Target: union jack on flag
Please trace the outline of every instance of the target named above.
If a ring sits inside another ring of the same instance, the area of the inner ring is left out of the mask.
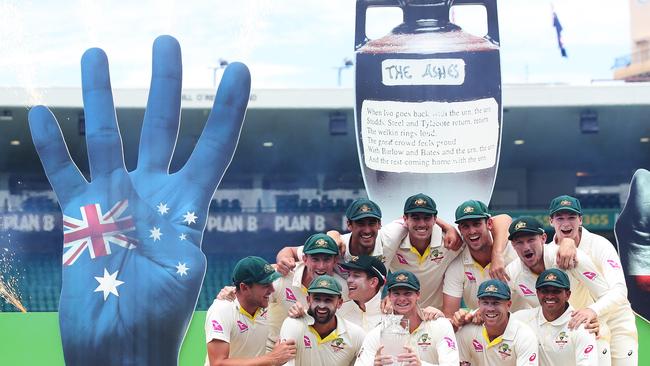
[[[63,215],[64,233],[64,244],[63,265],[72,265],[87,248],[91,258],[110,255],[112,251],[109,242],[128,249],[133,249],[138,242],[136,239],[127,236],[123,233],[135,230],[134,222],[131,216],[120,217],[128,207],[128,199],[116,203],[107,213],[103,214],[99,204],[92,204],[81,207],[81,220]]]

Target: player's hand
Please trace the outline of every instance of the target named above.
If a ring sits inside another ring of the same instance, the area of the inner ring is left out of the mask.
[[[571,318],[568,324],[569,330],[574,330],[578,328],[580,324],[585,324],[590,323],[597,318],[597,314],[593,310],[589,308],[584,308],[577,311],[575,311],[571,314]]]
[[[404,346],[404,348],[406,352],[403,353],[398,355],[397,360],[400,365],[407,366],[420,366],[421,362],[418,356],[414,351],[412,347],[408,346]]]
[[[650,292],[650,172],[644,169],[640,169],[635,172],[630,185],[630,193],[626,203],[615,225],[615,232],[618,245],[618,250],[625,274],[628,278],[628,285],[633,304],[637,298],[641,306],[637,306],[635,310],[649,309],[642,301]],[[645,310],[645,318],[650,317],[650,311]]]
[[[224,286],[219,292],[216,297],[217,300],[223,300],[233,302],[236,298],[236,287],[234,286]]]
[[[577,249],[576,244],[574,240],[570,238],[563,238],[558,245],[559,247],[556,257],[557,265],[563,270],[569,270],[575,268],[577,264]]]
[[[275,345],[273,349],[267,355],[270,360],[272,365],[282,365],[295,358],[297,350],[295,340],[291,339],[284,340],[278,340]]]
[[[593,319],[590,322],[585,324],[584,328],[590,333],[595,334],[596,338],[598,338],[599,337],[600,325],[598,318],[597,317]]]
[[[456,229],[452,227],[452,228],[444,232],[444,247],[450,250],[454,251],[458,251],[462,246],[463,242],[462,238]]]
[[[291,256],[278,256],[276,259],[277,263],[276,264],[276,271],[280,273],[283,276],[285,276],[295,268],[296,264],[295,259]]]
[[[506,271],[506,266],[504,257],[503,253],[493,253],[490,265],[489,273],[491,278],[500,280],[507,283],[510,279]]]
[[[467,311],[467,310],[463,309],[459,309],[459,310],[455,312],[453,316],[450,320],[455,329],[459,329],[460,328],[464,325],[472,322],[473,318],[473,313]]]
[[[299,318],[303,317],[306,313],[306,311],[304,307],[300,302],[295,302],[288,310],[288,316],[291,318]]]
[[[440,310],[434,307],[430,306],[421,309],[421,316],[423,320],[428,321],[435,320],[442,317],[445,317],[444,313]]]
[[[378,349],[375,356],[374,362],[374,366],[392,365],[394,360],[392,356],[388,355],[383,355],[382,352],[384,347],[383,345],[378,348]]]
[[[29,113],[29,123],[33,141],[47,176],[56,194],[63,213],[64,231],[62,284],[59,310],[60,328],[66,365],[176,365],[181,344],[196,305],[206,267],[206,260],[200,248],[210,201],[231,159],[237,143],[250,92],[250,73],[244,64],[232,63],[225,71],[205,128],[185,166],[172,175],[168,171],[179,128],[181,92],[181,56],[179,43],[171,36],[160,36],[154,43],[151,87],[143,122],[137,168],[131,172],[126,171],[110,82],[107,57],[101,49],[90,49],[84,53],[81,63],[86,136],[91,182],[86,180],[70,157],[59,126],[53,114],[45,106],[34,106]]]
[[[380,304],[380,309],[382,314],[392,314],[394,309],[393,310],[393,306],[388,296],[384,297],[386,298],[383,298]]]
[[[335,230],[331,230],[326,232],[326,234],[332,238],[336,243],[339,249],[339,257],[343,259],[346,251],[345,245],[342,239],[341,233]]]

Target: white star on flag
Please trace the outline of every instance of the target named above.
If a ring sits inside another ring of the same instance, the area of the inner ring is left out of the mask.
[[[196,223],[196,219],[198,218],[195,214],[194,212],[190,212],[188,211],[184,216],[183,214],[184,220],[182,221],[186,223],[189,225],[195,223]]]
[[[167,204],[161,202],[157,207],[157,210],[160,215],[164,215],[168,213],[169,209],[169,208],[167,205]]]
[[[109,274],[105,267],[103,277],[94,277],[99,282],[99,286],[93,292],[103,292],[104,301],[106,301],[109,293],[113,294],[119,297],[119,294],[116,288],[125,282],[117,280],[117,275],[119,271],[115,271],[113,274]]]
[[[152,227],[154,228],[150,230],[150,238],[153,238],[154,242],[155,241],[161,240],[160,239],[163,234],[161,233],[159,228],[155,227]]]
[[[186,265],[187,264],[178,262],[178,264],[176,267],[177,271],[176,273],[180,274],[181,278],[183,275],[187,275],[187,271],[189,270],[189,267],[186,267]]]
[[[187,239],[187,237],[185,233],[182,233],[179,237],[180,240],[183,241]]]

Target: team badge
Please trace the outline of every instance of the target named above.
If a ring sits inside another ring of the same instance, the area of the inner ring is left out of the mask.
[[[320,287],[327,287],[331,284],[326,280],[323,280],[318,283],[319,288]]]
[[[404,282],[408,281],[408,276],[402,273],[403,274],[400,274],[394,279],[398,282]]]
[[[358,256],[351,256],[351,257],[350,261],[352,262],[356,262],[360,259],[359,258]]]
[[[562,200],[560,203],[561,206],[571,206],[571,202],[568,200]]]
[[[424,199],[420,198],[419,198],[413,203],[417,206],[424,206],[426,205],[426,201]]]
[[[561,331],[558,335],[555,340],[556,345],[561,349],[562,349],[567,345],[569,338],[566,332],[565,331]]]
[[[429,333],[425,333],[421,335],[417,341],[417,345],[422,348],[423,351],[426,351],[431,344],[431,337],[427,334]]]
[[[518,222],[515,226],[515,230],[520,230],[518,229],[526,228],[527,225],[525,221],[522,221]]]
[[[265,273],[272,273],[276,270],[269,264],[265,264],[267,265],[264,265],[264,269]]]
[[[371,211],[370,207],[369,207],[365,204],[361,206],[358,210],[358,212],[365,212],[363,213]]]
[[[506,343],[502,343],[499,347],[498,349],[498,353],[502,359],[503,361],[512,355],[512,348],[510,348],[510,345]]]
[[[431,254],[431,260],[438,264],[444,259],[444,255],[442,251],[441,251],[436,248],[436,249],[433,250]]]
[[[551,273],[550,273],[546,275],[544,279],[546,281],[553,281],[557,280],[557,276],[555,274]]]
[[[326,240],[321,238],[322,239],[318,239],[315,243],[315,246],[318,247],[327,247],[328,244]]]
[[[485,288],[486,293],[487,292],[498,292],[498,288],[494,285],[490,285]]]
[[[339,337],[335,339],[330,343],[330,345],[335,353],[336,352],[343,350],[345,347],[345,343],[343,339]]]

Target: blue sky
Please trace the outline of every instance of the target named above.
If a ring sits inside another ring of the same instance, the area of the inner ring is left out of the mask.
[[[128,2],[103,0],[45,1],[0,0],[0,86],[45,87],[80,87],[79,60],[84,50],[90,47],[102,47],[109,56],[113,86],[119,88],[146,88],[149,84],[152,40],[159,34],[171,34],[180,41],[183,52],[184,88],[212,88],[212,71],[220,58],[245,62],[251,70],[254,88],[313,88],[336,87],[338,67],[345,57],[353,58],[355,0],[241,0],[185,1],[165,0]],[[553,5],[564,27],[564,39],[569,59],[560,58],[551,17],[551,0],[498,0],[501,41],[503,82],[508,83],[558,83],[585,84],[593,80],[610,79],[615,58],[630,52],[628,1],[620,0],[553,0]],[[399,14],[386,8],[370,12],[369,33],[380,36],[399,23]],[[473,7],[457,13],[457,20],[466,28],[480,33],[483,17]],[[352,87],[353,70],[343,70],[343,87]]]

